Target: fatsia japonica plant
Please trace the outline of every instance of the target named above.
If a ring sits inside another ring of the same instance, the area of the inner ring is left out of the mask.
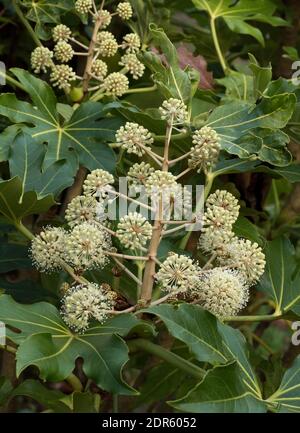
[[[300,412],[300,386],[297,323],[300,314],[299,151],[299,85],[293,62],[298,60],[298,20],[293,1],[257,0],[146,0],[83,0],[51,1],[1,0],[0,26],[6,30],[1,41],[0,150],[0,274],[0,405],[3,412],[189,412]]]

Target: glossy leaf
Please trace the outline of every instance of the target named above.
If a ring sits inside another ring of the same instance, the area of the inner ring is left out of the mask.
[[[125,315],[118,316],[108,321],[103,325],[95,323],[82,335],[72,333],[63,322],[58,311],[53,305],[43,302],[30,305],[17,304],[10,296],[2,295],[0,299],[0,320],[6,324],[18,329],[17,333],[7,329],[7,337],[19,345],[16,357],[17,361],[17,374],[20,375],[27,367],[34,365],[39,369],[41,379],[51,381],[58,381],[63,380],[70,375],[74,368],[76,359],[81,356],[84,360],[83,369],[88,378],[92,379],[100,387],[110,392],[131,395],[136,392],[124,382],[121,376],[121,371],[128,358],[128,350],[126,345],[120,337],[129,333],[140,322],[131,315]]]

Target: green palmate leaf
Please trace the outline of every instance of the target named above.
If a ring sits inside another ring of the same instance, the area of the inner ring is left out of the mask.
[[[33,126],[32,128],[21,126],[41,145],[47,144],[43,165],[44,171],[57,161],[65,160],[72,166],[75,173],[79,163],[91,170],[101,167],[112,172],[115,166],[115,157],[113,151],[107,146],[106,141],[113,141],[115,131],[120,125],[119,119],[111,117],[106,119],[105,105],[97,102],[87,102],[80,105],[67,122],[61,119],[57,110],[57,102],[54,92],[48,84],[21,69],[15,68],[11,70],[17,77],[31,97],[34,106],[26,102],[20,101],[12,94],[4,94],[0,96],[0,114],[9,118],[12,122],[19,123],[24,122]]]
[[[300,316],[300,296],[299,292],[300,278],[299,268],[294,247],[287,238],[282,237],[268,243],[266,249],[266,271],[260,283],[260,288],[271,296],[276,306],[276,313],[282,313],[291,310]]]
[[[296,182],[300,182],[300,164],[296,163],[295,163],[286,167],[278,168],[275,170],[279,175],[287,180],[292,183]]]
[[[153,73],[153,79],[157,84],[165,97],[170,98],[172,97],[181,100],[188,105],[197,89],[200,78],[199,73],[195,70],[191,68],[187,68],[183,70],[180,68],[178,55],[175,47],[171,42],[163,30],[158,28],[152,24],[150,30],[155,44],[162,52],[164,59],[162,59],[157,55],[151,52],[146,52],[143,57],[144,61]]]
[[[268,403],[275,407],[277,412],[283,413],[292,412],[300,412],[300,356],[298,356],[294,362],[293,366],[287,370],[283,377],[281,384],[279,388],[273,395],[268,398]]]
[[[252,71],[254,80],[253,83],[255,99],[260,98],[263,93],[268,86],[271,81],[272,77],[272,66],[270,65],[266,67],[264,67],[260,66],[255,57],[251,54],[249,54],[250,62],[249,66]]]
[[[171,334],[179,340],[185,343],[198,361],[204,361],[213,364],[225,364],[234,360],[237,362],[247,392],[249,391],[260,398],[261,394],[259,384],[247,357],[245,339],[239,331],[218,322],[215,316],[197,306],[185,304],[181,304],[177,309],[169,305],[162,305],[145,310],[156,315],[163,321]]]
[[[29,191],[36,191],[38,197],[43,197],[49,194],[56,196],[66,188],[72,184],[74,180],[74,171],[72,165],[66,160],[59,161],[53,164],[43,172],[41,169],[45,153],[44,147],[32,138],[32,136],[24,131],[21,131],[17,136],[11,146],[11,150],[9,158],[9,163],[11,176],[18,176],[22,182],[24,192]]]
[[[239,237],[248,239],[259,244],[259,245],[263,246],[264,242],[264,241],[258,230],[257,226],[250,222],[249,219],[241,216],[239,216],[233,227],[233,230],[235,234]]]
[[[240,0],[233,3],[232,0],[193,0],[194,5],[199,9],[207,11],[211,19],[216,20],[214,19],[222,18],[231,30],[238,33],[250,35],[259,41],[264,46],[264,39],[260,30],[247,21],[259,21],[267,23],[274,26],[286,25],[286,21],[278,17],[274,17],[273,15],[276,10],[276,6],[272,0]]]
[[[47,39],[48,33],[43,26],[46,24],[56,24],[60,23],[62,16],[74,8],[74,4],[73,0],[56,1],[54,0],[38,0],[32,1],[28,0],[24,0],[20,2],[26,11],[27,9],[26,17],[31,21],[35,22],[36,24],[35,30],[39,37],[43,39]]]
[[[260,162],[255,160],[242,160],[238,158],[234,158],[234,159],[219,161],[214,168],[214,170],[213,175],[218,176],[224,174],[241,173],[254,170],[258,165],[259,167]]]
[[[95,413],[99,412],[100,396],[96,394],[92,394],[88,392],[81,393],[79,392],[75,392],[69,395],[66,395],[60,391],[48,389],[39,382],[35,380],[26,380],[13,390],[9,396],[10,399],[16,396],[25,396],[33,399],[40,403],[44,407],[53,411],[56,413]]]
[[[20,222],[25,217],[29,215],[41,213],[47,211],[55,202],[52,196],[48,195],[40,200],[35,192],[24,192],[24,188],[22,182],[17,176],[7,181],[0,181],[0,214],[4,216],[9,221],[14,224]]]
[[[230,71],[226,77],[217,80],[217,82],[226,88],[225,96],[222,99],[223,102],[232,102],[236,100],[243,101],[248,101],[254,103],[256,99],[254,91],[254,80],[252,76],[242,73],[234,71]]]
[[[237,155],[241,158],[247,158],[254,155],[263,160],[271,163],[275,165],[287,165],[291,159],[290,155],[285,146],[288,138],[284,133],[278,130],[285,127],[293,112],[296,100],[295,95],[286,93],[284,94],[265,97],[256,105],[250,104],[246,102],[233,102],[216,108],[209,117],[206,124],[216,130],[220,136],[222,148],[229,153]]]
[[[256,397],[248,391],[246,391],[240,372],[239,366],[235,362],[228,365],[222,366],[218,366],[208,372],[202,382],[198,384],[184,397],[178,400],[169,402],[174,408],[185,412],[196,413],[259,413],[266,412],[266,404],[260,399]]]
[[[96,323],[89,328],[84,335],[78,335],[70,331],[62,320],[58,311],[53,305],[44,302],[31,305],[24,305],[16,303],[10,296],[2,295],[0,299],[0,320],[7,325],[19,329],[18,333],[7,329],[7,338],[19,345],[16,357],[17,361],[17,376],[29,366],[34,365],[39,369],[41,379],[55,382],[66,379],[74,369],[76,359],[81,356],[84,360],[83,369],[88,378],[92,379],[98,386],[110,392],[128,395],[135,394],[135,391],[124,382],[121,376],[121,371],[128,358],[128,350],[126,344],[120,337],[127,334],[140,323],[136,318],[128,314],[118,316],[101,325]]]

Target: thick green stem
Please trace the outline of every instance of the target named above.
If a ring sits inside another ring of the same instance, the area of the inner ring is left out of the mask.
[[[28,21],[23,14],[23,13],[17,4],[17,0],[13,0],[14,10],[15,8],[16,13],[23,24],[29,33],[31,37],[37,46],[42,46],[42,44],[36,35],[33,29]]]
[[[275,313],[271,315],[260,315],[254,316],[256,315],[250,316],[237,316],[227,317],[222,320],[225,322],[256,322],[269,321],[273,321],[278,320],[282,318],[282,313]]]
[[[215,23],[215,18],[212,17],[210,21],[211,30],[214,43],[217,54],[224,73],[227,71],[227,67],[226,62],[224,57],[220,46]]]
[[[203,379],[206,373],[206,371],[195,365],[185,359],[170,351],[145,339],[135,339],[127,342],[127,343],[131,352],[142,350],[147,352],[162,359],[168,363],[194,377],[199,380]]]
[[[6,82],[14,86],[19,88],[21,90],[25,91],[25,89],[23,85],[16,80],[10,76],[5,72],[0,70],[0,76],[5,78]]]

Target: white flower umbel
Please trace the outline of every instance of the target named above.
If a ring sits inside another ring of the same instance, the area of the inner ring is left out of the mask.
[[[39,234],[35,236],[31,243],[30,252],[31,257],[36,268],[43,272],[50,271],[56,271],[61,269],[61,261],[64,257],[66,236],[66,231],[59,227],[45,227]]]
[[[152,194],[169,193],[171,194],[175,192],[177,187],[176,177],[172,173],[159,170],[156,170],[148,177],[145,183],[145,187],[148,194]]]
[[[156,170],[148,163],[143,162],[139,163],[136,163],[131,167],[130,168],[127,175],[127,178],[129,182],[132,186],[138,186],[145,185],[146,182],[149,177]]]
[[[110,237],[106,231],[100,227],[100,228],[90,223],[85,222],[74,227],[67,237],[65,250],[66,254],[66,261],[75,268],[81,270],[100,268],[104,267],[108,261],[105,251],[111,250],[111,241]]]
[[[128,2],[122,2],[118,4],[116,11],[120,18],[124,20],[129,20],[133,15],[133,11],[130,3]]]
[[[154,141],[150,132],[145,128],[137,123],[127,122],[124,127],[123,125],[120,129],[116,132],[116,142],[124,149],[129,153],[133,153],[141,157],[145,152],[145,148],[151,150],[151,145]]]
[[[134,33],[131,33],[124,36],[122,44],[122,48],[126,50],[127,53],[137,53],[139,50],[141,46],[141,42],[139,37],[138,35]]]
[[[239,215],[240,206],[238,203],[238,201],[232,194],[225,190],[216,190],[215,193],[211,194],[208,198],[206,202],[206,204],[207,208],[212,209],[216,207],[226,210],[231,215],[232,223],[232,224],[235,223]]]
[[[206,210],[203,217],[204,230],[208,227],[212,227],[217,230],[221,229],[226,230],[231,230],[232,226],[232,225],[235,221],[235,220],[231,213],[227,211],[222,208],[215,206],[216,207],[211,207]]]
[[[198,246],[200,250],[207,254],[215,254],[219,257],[222,257],[227,254],[227,245],[231,242],[234,237],[234,233],[230,230],[224,229],[219,229],[217,230],[213,227],[207,227],[201,234]]]
[[[55,42],[62,41],[66,41],[70,38],[72,33],[70,29],[70,28],[63,24],[58,24],[60,25],[55,26],[52,31],[52,37],[54,41]]]
[[[101,169],[96,169],[89,174],[85,180],[83,185],[84,195],[88,196],[103,197],[107,196],[107,188],[114,183],[114,179],[113,175],[106,171]]]
[[[174,125],[179,125],[183,124],[187,121],[188,115],[187,108],[185,104],[181,101],[177,99],[171,98],[169,100],[165,100],[162,105],[159,109],[161,116],[161,118]]]
[[[200,281],[194,294],[204,308],[220,318],[237,315],[239,311],[246,306],[249,298],[249,292],[247,286],[244,281],[242,275],[238,272],[230,269],[214,268],[213,270],[207,271],[204,277]]]
[[[77,285],[69,289],[62,300],[61,313],[64,322],[72,329],[77,332],[81,333],[87,329],[91,320],[96,320],[101,323],[105,322],[109,316],[109,312],[113,310],[115,303],[115,296],[114,292],[108,292],[98,285],[94,283],[91,283],[87,285]]]
[[[121,96],[125,93],[126,93],[129,88],[129,82],[128,78],[124,75],[120,73],[116,72],[109,74],[105,79],[103,85],[104,90],[109,94],[113,96]]]
[[[91,10],[93,5],[92,0],[77,0],[75,3],[75,8],[78,13],[82,14],[86,14]]]
[[[227,244],[226,255],[222,258],[220,258],[220,263],[226,266],[234,268],[238,270],[243,276],[250,286],[254,284],[260,279],[264,272],[266,262],[265,260],[265,256],[260,246],[256,243],[252,243],[250,240],[234,238],[233,241]]]
[[[99,59],[98,59],[93,62],[91,70],[92,74],[100,81],[103,81],[106,76],[108,71],[108,67],[106,63],[103,61]]]
[[[121,243],[127,248],[134,249],[138,249],[145,245],[147,241],[151,239],[152,233],[152,227],[150,223],[140,214],[136,212],[131,213],[120,219],[117,229],[117,236]]]
[[[53,52],[48,49],[49,48],[42,47],[38,47],[32,52],[31,57],[31,66],[35,73],[46,72],[47,72],[47,69],[51,67],[53,63],[52,60],[53,56]]]
[[[199,130],[197,130],[193,136],[193,143],[195,146],[191,148],[191,156],[188,161],[189,167],[195,169],[199,172],[203,169],[207,171],[214,166],[218,159],[220,151],[220,140],[218,135],[212,128],[208,127],[204,127]]]
[[[145,68],[144,64],[140,62],[135,54],[124,54],[126,55],[122,56],[121,60],[118,65],[124,66],[128,72],[132,75],[133,79],[138,79],[143,76],[145,69]]]
[[[69,226],[73,227],[84,222],[93,222],[97,217],[97,210],[98,202],[95,197],[87,196],[77,196],[70,202],[66,210],[65,216],[66,222],[67,220]]]
[[[70,66],[62,64],[63,65],[56,65],[52,72],[50,76],[50,80],[53,84],[54,87],[58,87],[59,89],[63,89],[67,91],[70,90],[71,84],[72,82],[76,80],[76,75],[72,68]]]
[[[118,49],[118,44],[115,38],[114,37],[112,38],[108,37],[101,40],[98,46],[98,50],[101,56],[104,57],[112,57],[117,53]]]
[[[64,41],[60,41],[55,45],[54,50],[54,52],[55,58],[59,61],[63,63],[67,63],[73,58],[74,54],[74,52],[72,46],[68,43]]]
[[[98,13],[98,17],[101,22],[100,28],[103,29],[109,26],[111,22],[112,18],[112,17],[109,11],[104,9],[99,12]]]
[[[184,294],[189,292],[193,290],[199,278],[199,274],[200,270],[198,266],[194,264],[192,259],[188,258],[187,256],[175,254],[171,254],[162,264],[159,270],[156,275],[157,282],[161,285],[163,289],[173,295],[179,294],[180,293]]]

